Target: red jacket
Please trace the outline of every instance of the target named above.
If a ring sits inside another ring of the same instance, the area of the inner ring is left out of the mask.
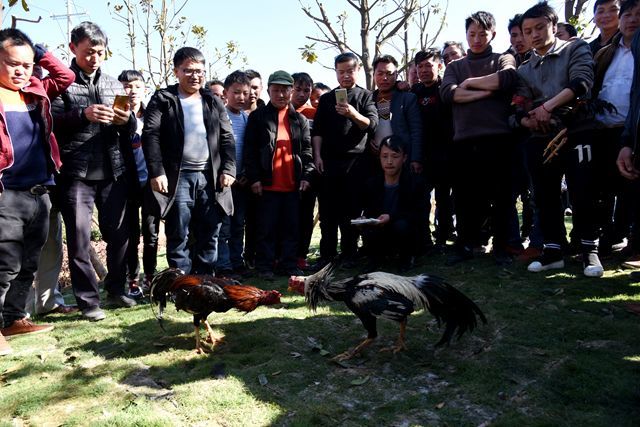
[[[52,131],[53,125],[53,118],[51,112],[51,104],[50,100],[55,98],[65,91],[75,79],[75,73],[48,51],[40,60],[37,65],[48,71],[49,75],[42,80],[34,76],[30,78],[29,82],[22,90],[25,96],[25,101],[29,104],[35,97],[42,119],[45,140],[47,144],[50,162],[49,166],[52,171],[58,171],[61,165],[58,145],[55,136]],[[12,166],[14,162],[14,154],[12,141],[7,129],[4,108],[0,102],[0,179],[4,170]],[[0,192],[3,188],[0,181]]]

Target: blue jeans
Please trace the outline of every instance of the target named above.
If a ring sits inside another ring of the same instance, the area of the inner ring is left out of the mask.
[[[215,263],[217,259],[217,245],[222,215],[221,209],[217,204],[215,197],[213,179],[208,171],[181,171],[176,188],[175,200],[165,219],[165,225],[167,240],[167,260],[170,267],[179,268],[189,274],[213,274]]]
[[[48,194],[40,195],[34,195],[27,191],[17,191],[6,189],[0,194],[0,324],[7,328],[15,321],[26,317],[26,301],[32,286],[42,247],[47,239],[49,223],[49,212],[51,205]]]

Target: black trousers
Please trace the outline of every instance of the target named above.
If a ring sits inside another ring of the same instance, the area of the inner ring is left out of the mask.
[[[150,275],[155,273],[157,262],[158,237],[160,221],[160,217],[152,191],[148,182],[145,186],[136,190],[135,194],[130,195],[127,210],[127,219],[129,226],[129,240],[126,254],[128,274],[129,278],[137,278],[139,271],[139,266],[138,247],[141,233],[143,238],[143,270],[145,275]]]
[[[358,230],[350,224],[350,220],[359,217],[362,210],[360,193],[363,187],[363,183],[367,176],[364,155],[360,155],[350,160],[342,171],[336,170],[323,174],[320,180],[320,189],[318,197],[319,203],[321,236],[320,247],[321,257],[327,259],[337,256],[338,230],[340,230],[340,247],[342,256],[348,258],[356,255],[357,250]]]
[[[70,271],[73,291],[79,308],[84,309],[99,306],[100,301],[97,277],[90,260],[89,251],[91,236],[92,213],[95,204],[98,210],[98,221],[103,240],[107,243],[107,267],[108,273],[104,281],[105,290],[110,294],[117,295],[124,294],[126,278],[126,253],[129,235],[126,218],[127,196],[127,181],[123,175],[116,180],[86,181],[63,176],[59,181],[60,191],[60,209],[65,223]]]
[[[534,190],[535,201],[538,208],[543,239],[545,245],[561,245],[565,240],[564,218],[561,200],[561,178],[565,175],[570,199],[573,211],[573,224],[575,235],[584,245],[593,246],[597,244],[599,231],[596,208],[597,204],[596,165],[593,143],[594,131],[582,131],[569,134],[567,142],[549,163],[543,165],[543,152],[551,138],[530,137],[527,143],[527,157]]]
[[[262,196],[258,197],[258,207],[260,214],[258,218],[256,253],[256,269],[260,271],[273,271],[277,248],[279,248],[279,267],[285,270],[296,268],[296,257],[298,241],[299,221],[299,200],[300,196],[298,191],[288,192],[263,191]]]
[[[512,153],[515,148],[515,142],[510,134],[482,136],[454,142],[455,161],[454,180],[454,191],[458,238],[456,242],[456,246],[470,248],[480,241],[483,224],[486,220],[487,208],[489,209],[492,222],[493,244],[494,248],[503,246],[507,243],[510,213],[513,208],[514,201],[512,197],[511,172]]]
[[[598,223],[601,229],[600,237],[602,244],[609,245],[616,243],[629,235],[631,220],[631,186],[629,181],[622,177],[617,168],[616,161],[621,147],[619,143],[623,127],[601,129],[597,131],[593,142],[594,160],[597,169],[598,201]]]
[[[397,254],[401,260],[407,260],[416,253],[416,244],[417,236],[415,232],[416,228],[416,224],[412,224],[408,221],[404,219],[394,220],[383,226],[369,226],[363,228],[362,235],[364,248],[371,261],[376,263],[381,262],[385,256],[392,256]]]
[[[442,148],[428,153],[424,172],[426,187],[426,204],[427,224],[429,224],[429,217],[431,209],[431,192],[434,191],[434,198],[436,206],[435,217],[435,227],[434,236],[437,244],[445,244],[448,238],[454,230],[453,220],[454,208],[452,189],[452,182],[449,150]]]
[[[299,239],[297,253],[297,257],[305,259],[308,254],[313,232],[314,224],[314,211],[316,203],[317,193],[316,189],[313,187],[307,191],[300,193],[300,209],[299,232]]]
[[[15,321],[26,317],[26,301],[32,286],[41,251],[47,237],[49,224],[49,212],[51,204],[48,194],[38,195],[32,194],[28,191],[21,191],[6,189],[0,194],[0,326],[9,327]]]

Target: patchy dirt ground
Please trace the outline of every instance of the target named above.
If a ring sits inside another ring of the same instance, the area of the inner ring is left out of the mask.
[[[63,289],[71,286],[70,271],[69,273],[68,254],[66,248],[66,244],[63,243],[63,260],[62,269],[59,278],[59,282]],[[100,261],[106,270],[106,243],[101,239],[90,242],[95,251]],[[166,237],[164,233],[164,225],[161,221],[158,243],[158,252],[164,252],[166,245]],[[142,238],[140,238],[140,242],[138,246],[139,252],[139,257],[141,260],[142,254]],[[94,235],[98,235],[97,230],[94,230]]]

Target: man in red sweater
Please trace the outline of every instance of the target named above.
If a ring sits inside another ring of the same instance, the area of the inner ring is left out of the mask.
[[[27,35],[16,29],[5,29],[0,32],[0,323],[0,355],[9,354],[11,349],[4,337],[16,335],[51,331],[54,325],[41,324],[37,325],[27,319],[26,300],[33,281],[41,250],[48,233],[50,203],[48,186],[54,185],[53,176],[61,166],[57,142],[52,132],[53,119],[50,110],[50,100],[65,90],[74,80],[74,73],[41,46],[34,46]],[[35,64],[50,72],[48,76],[41,80],[32,75]]]

